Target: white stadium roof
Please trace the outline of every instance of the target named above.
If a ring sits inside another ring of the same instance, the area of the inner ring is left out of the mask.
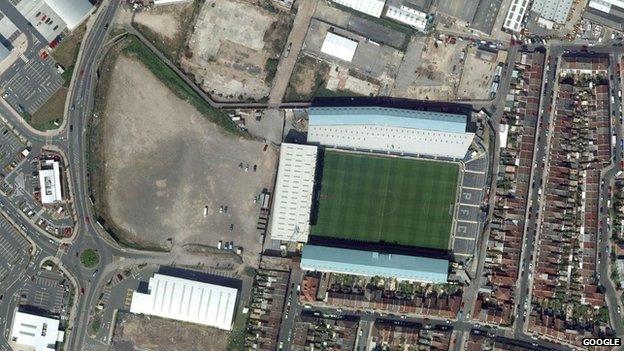
[[[59,320],[17,311],[13,319],[11,334],[11,342],[24,347],[28,350],[41,351],[50,351],[55,350],[56,342],[63,341],[63,337],[64,333],[59,332]]]
[[[156,273],[149,281],[148,293],[146,294],[137,291],[133,292],[130,312],[155,316],[210,326],[226,330],[231,330],[237,296],[237,289],[208,283],[175,277]]]
[[[310,228],[309,222],[311,209],[317,156],[317,146],[282,143],[280,150],[280,158],[276,186],[271,226],[271,238],[275,240],[281,240],[297,242],[307,242]]]
[[[332,0],[336,3],[353,9],[367,14],[376,17],[380,17],[383,11],[385,4],[385,0]]]
[[[328,32],[322,45],[321,50],[322,52],[349,62],[351,62],[353,58],[358,45],[358,42],[336,34]]]

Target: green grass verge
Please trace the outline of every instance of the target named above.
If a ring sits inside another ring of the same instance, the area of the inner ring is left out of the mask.
[[[243,314],[240,310],[236,317],[234,322],[232,330],[229,337],[228,342],[227,351],[241,351],[245,349],[245,342],[246,328],[248,320],[248,314]]]
[[[144,45],[134,36],[128,36],[125,46],[122,51],[126,55],[133,57],[139,60],[162,82],[178,96],[191,104],[201,113],[210,120],[222,127],[225,131],[235,135],[248,136],[248,134],[240,130],[223,111],[216,109],[211,106],[181,78],[168,66],[163,62],[148,48]]]
[[[92,268],[98,265],[99,261],[99,255],[96,250],[92,249],[87,249],[82,252],[82,253],[80,257],[81,262],[84,267],[88,268]]]
[[[279,62],[279,58],[268,58],[265,64],[265,70],[267,73],[265,81],[270,84],[273,80],[276,74]]]
[[[327,151],[324,156],[318,212],[316,224],[312,228],[312,235],[341,238],[369,242],[381,242],[428,248],[447,249],[451,228],[459,171],[457,164],[389,157],[375,156],[332,151]]]
[[[72,77],[75,66],[74,65],[70,65],[72,66],[67,67],[63,73],[62,72],[61,76],[64,81],[63,86],[65,87],[69,87],[71,82]]]
[[[325,87],[320,87],[315,93],[315,97],[354,97],[363,96],[363,95],[352,91],[347,89],[339,89],[335,91],[328,89]]]

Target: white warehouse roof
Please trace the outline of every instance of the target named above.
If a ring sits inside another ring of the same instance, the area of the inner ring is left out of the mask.
[[[522,22],[526,13],[529,1],[530,0],[512,0],[512,3],[507,13],[505,20],[503,24],[503,28],[511,31],[516,32],[520,31]]]
[[[60,201],[62,201],[61,183],[60,176],[59,162],[49,160],[45,161],[47,166],[51,165],[53,168],[41,169],[39,172],[40,189],[41,197],[41,202],[44,204],[48,204]]]
[[[309,109],[309,121],[307,142],[338,148],[387,153],[418,155],[425,155],[456,158],[464,158],[475,134],[468,131],[467,116],[459,114],[380,107],[318,107]]]
[[[317,146],[282,143],[280,150],[280,157],[272,215],[271,230],[271,238],[275,240],[281,240],[297,242],[307,242],[310,229],[310,215],[311,209],[317,158]]]
[[[41,351],[49,351],[56,350],[56,341],[63,341],[63,337],[64,333],[59,332],[59,320],[45,317],[33,314],[25,313],[17,311],[14,316],[11,331],[11,342],[24,347],[28,350]]]
[[[57,13],[62,20],[66,23],[68,29],[72,31],[85,20],[94,9],[94,6],[87,0],[45,0],[45,2],[53,11]]]
[[[383,11],[385,4],[385,0],[332,0],[336,3],[353,9],[375,17],[380,17]]]
[[[385,16],[392,19],[409,25],[420,31],[424,31],[426,29],[427,21],[427,14],[409,7],[401,5],[400,7],[393,6],[389,6]]]
[[[353,58],[358,45],[358,42],[336,34],[328,32],[322,45],[321,50],[322,52],[349,62],[351,62]]]
[[[237,289],[156,273],[149,281],[148,293],[146,294],[137,291],[133,292],[130,312],[155,316],[210,326],[226,330],[231,330],[237,296]]]

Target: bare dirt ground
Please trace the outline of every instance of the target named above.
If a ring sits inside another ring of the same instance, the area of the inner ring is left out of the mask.
[[[429,100],[442,100],[447,101],[456,99],[457,88],[464,64],[461,53],[466,50],[467,43],[459,41],[455,44],[441,42],[436,45],[435,38],[430,36],[426,38],[419,37],[412,39],[400,68],[392,94],[393,96]]]
[[[276,65],[266,65],[269,59],[277,59],[284,49],[293,19],[292,14],[281,12],[271,12],[259,6],[241,1],[211,0],[205,2],[200,11],[194,30],[187,44],[189,52],[181,58],[181,67],[194,75],[196,80],[204,90],[223,100],[257,100],[267,97],[270,91],[272,78]]]
[[[110,350],[121,351],[184,351],[225,350],[229,333],[218,329],[187,323],[155,317],[148,317],[127,313],[119,313],[114,331]]]
[[[136,13],[134,19],[136,23],[143,25],[164,38],[170,40],[178,39],[182,29],[180,25],[181,20],[185,20],[180,17],[188,15],[190,9],[192,12],[193,2],[188,2],[188,3],[160,6],[156,6],[148,10],[144,10]]]
[[[497,62],[496,60],[488,60],[481,56],[475,47],[470,47],[467,52],[466,57],[466,61],[458,88],[457,93],[457,98],[462,100],[471,99],[488,99],[490,94],[490,89],[494,76],[494,72]]]
[[[260,204],[252,201],[264,188],[271,189],[277,160],[276,150],[270,146],[263,152],[264,143],[224,134],[216,125],[206,119],[189,104],[181,100],[170,91],[141,63],[122,56],[115,64],[108,92],[106,109],[103,115],[102,130],[104,166],[104,209],[114,226],[125,232],[127,240],[139,244],[166,245],[171,237],[174,253],[186,244],[196,244],[214,247],[219,240],[233,241],[235,246],[243,246],[245,263],[252,263],[260,249],[260,242],[256,230]]]

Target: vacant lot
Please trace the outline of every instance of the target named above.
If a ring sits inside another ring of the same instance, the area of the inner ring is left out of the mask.
[[[216,247],[218,240],[234,241],[234,245],[243,247],[248,258],[253,258],[260,248],[256,227],[260,206],[252,200],[264,188],[270,188],[276,163],[276,152],[272,147],[263,152],[264,144],[224,133],[219,127],[207,119],[188,103],[182,100],[169,90],[144,66],[137,60],[121,56],[113,67],[102,124],[102,150],[104,169],[103,207],[109,220],[125,234],[125,240],[138,245],[165,245],[170,238],[175,249],[185,244],[200,244]]]
[[[183,51],[187,35],[191,29],[195,11],[200,6],[195,0],[191,2],[171,5],[160,6],[156,6],[147,10],[136,12],[134,19],[134,26],[148,39],[173,61],[177,62],[178,57]]]
[[[228,336],[228,332],[208,327],[166,319],[155,317],[148,317],[127,313],[118,314],[113,336],[111,350],[120,351],[175,351],[226,350]]]
[[[326,236],[371,242],[380,242],[439,249],[447,249],[451,229],[459,169],[456,164],[391,157],[374,156],[332,151],[327,151],[324,156],[318,216],[316,225],[312,229],[312,235]]]
[[[457,96],[460,99],[488,99],[490,96],[490,90],[494,76],[494,71],[497,65],[496,54],[491,53],[478,50],[474,47],[470,47],[467,52],[465,67],[463,71],[458,89]]]
[[[296,63],[291,76],[286,90],[285,101],[311,101],[315,95],[317,95],[318,91],[324,89],[330,72],[330,66],[326,61],[319,60],[305,54],[301,54]]]
[[[192,34],[188,42],[188,51],[181,59],[182,68],[195,75],[197,82],[207,91],[219,98],[229,100],[261,99],[268,96],[279,56],[283,50],[292,24],[293,16],[287,13],[270,12],[256,5],[241,1],[212,0],[205,2],[201,9]]]
[[[442,42],[436,42],[435,38],[430,37],[414,37],[409,45],[399,71],[392,94],[393,96],[418,99],[447,101],[455,99],[460,77],[464,66],[463,55],[468,43],[459,41],[454,44]]]

